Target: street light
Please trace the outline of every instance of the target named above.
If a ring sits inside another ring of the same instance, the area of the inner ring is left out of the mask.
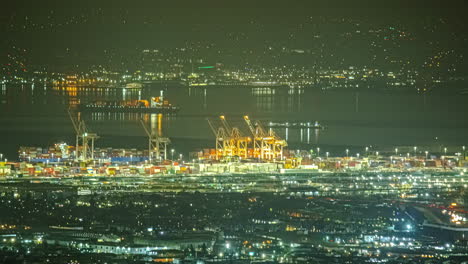
[[[172,149],[171,150],[171,160],[174,160],[173,155],[174,155],[174,151],[176,150]]]
[[[328,160],[329,154],[329,152],[326,152],[326,156]]]
[[[398,148],[395,148],[395,155],[398,155]]]
[[[428,151],[425,151],[426,160],[428,157]]]
[[[447,147],[444,147],[444,152],[446,156],[447,154]]]
[[[318,152],[317,156],[320,156],[320,149],[321,148],[317,147],[317,154]]]
[[[346,157],[350,156],[349,155],[349,149],[346,149]]]
[[[417,147],[415,145],[413,149],[414,149],[414,156],[416,156]]]
[[[359,160],[360,154],[361,153],[357,153],[356,155]]]

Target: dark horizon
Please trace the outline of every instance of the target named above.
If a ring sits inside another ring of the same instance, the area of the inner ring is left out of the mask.
[[[51,1],[20,0],[3,2],[0,11],[0,263],[24,263],[86,264],[91,263],[137,264],[165,263],[188,264],[410,263],[463,264],[468,257],[468,39],[467,1],[314,1],[134,1]]]

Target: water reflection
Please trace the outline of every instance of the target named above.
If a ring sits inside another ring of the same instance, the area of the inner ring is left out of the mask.
[[[359,111],[359,92],[356,92],[355,95],[355,112],[358,113]]]
[[[172,137],[212,138],[204,116],[217,116],[222,113],[231,118],[240,118],[245,114],[259,120],[322,120],[329,129],[323,131],[312,129],[274,129],[278,134],[292,142],[300,142],[306,144],[344,144],[352,143],[359,144],[379,143],[416,144],[417,140],[426,141],[435,135],[427,135],[427,129],[436,130],[438,136],[455,141],[460,141],[468,126],[466,102],[467,97],[454,94],[437,94],[395,93],[376,91],[324,91],[260,87],[254,88],[238,87],[170,87],[150,86],[139,89],[92,88],[71,86],[51,87],[36,84],[18,85],[0,84],[0,116],[13,119],[17,116],[27,116],[24,122],[37,121],[37,117],[48,117],[41,119],[41,128],[48,132],[56,130],[58,126],[56,116],[61,118],[60,126],[68,125],[67,108],[82,103],[91,103],[97,101],[143,100],[159,95],[160,90],[164,90],[166,96],[173,105],[182,107],[178,115],[164,115],[161,119],[162,129],[169,129],[167,136]],[[105,123],[110,131],[117,127],[130,125],[141,119],[147,120],[148,124],[152,119],[151,115],[136,113],[93,113],[84,117],[95,123],[105,120],[112,121]],[[12,129],[22,129],[23,125],[11,123]],[[387,136],[399,132],[398,143],[396,138]],[[464,133],[455,133],[453,127]],[[127,133],[134,133],[131,128]],[[156,130],[158,118],[156,117]]]
[[[287,128],[281,129],[275,128],[275,133],[292,143],[313,144],[318,144],[319,142],[320,135],[321,131],[321,129],[302,128]],[[311,138],[313,135],[313,139]],[[271,127],[270,130],[272,129]]]
[[[34,104],[55,105],[62,105],[62,108],[101,101],[118,101],[147,100],[154,96],[158,96],[160,91],[164,90],[169,100],[175,105],[181,106],[181,113],[209,113],[234,112],[263,114],[267,114],[287,112],[299,112],[303,110],[303,103],[304,89],[295,88],[291,89],[262,87],[263,88],[208,88],[204,87],[196,88],[191,87],[181,88],[171,88],[147,87],[140,89],[120,89],[105,87],[82,87],[70,85],[49,87],[45,86],[38,90],[36,84],[29,85],[9,86],[2,84],[1,95],[5,97],[10,89],[13,96],[17,96],[29,101],[28,103]]]
[[[263,87],[261,88],[251,88],[251,94],[255,99],[255,108],[257,112],[269,113],[276,112],[298,112],[302,110],[302,97],[304,93],[304,88],[292,88],[288,89],[280,88],[273,88]]]

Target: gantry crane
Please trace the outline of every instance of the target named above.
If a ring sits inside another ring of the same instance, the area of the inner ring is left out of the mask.
[[[148,157],[150,161],[154,159],[159,160],[167,158],[167,146],[171,143],[170,139],[161,135],[161,126],[162,118],[158,117],[158,131],[150,127],[150,128],[147,127],[143,119],[140,119],[140,122],[144,130],[148,137],[148,148],[149,146],[148,153],[149,157]]]
[[[224,115],[221,115],[220,118],[221,122],[224,127],[228,132],[229,133],[228,148],[227,152],[228,156],[237,156],[243,158],[247,158],[248,156],[248,146],[250,141],[251,141],[250,137],[246,137],[242,135],[241,131],[236,127],[232,128],[228,123]]]
[[[263,127],[260,121],[256,121],[254,125],[247,115],[243,117],[246,123],[254,138],[254,142],[253,157],[262,159],[263,160],[269,160],[282,159],[283,155],[283,147],[287,146],[287,142],[276,135],[272,129],[267,132]]]
[[[254,126],[248,116],[247,115],[243,117],[246,122],[248,127],[252,134],[253,138],[253,155],[251,155],[255,158],[262,158],[263,156],[263,148],[264,150],[263,143],[264,143],[263,139],[263,135],[262,131],[259,130],[259,128]]]
[[[249,145],[252,141],[250,137],[243,136],[239,128],[235,127],[231,127],[224,116],[220,116],[221,127],[220,125],[217,129],[209,119],[207,120],[213,133],[216,137],[216,159],[218,160],[235,156],[243,158],[247,158],[252,157],[270,161],[281,159],[283,158],[283,149],[288,143],[275,134],[273,130],[266,131],[260,122],[258,120],[254,125],[248,116],[244,116],[244,120],[245,120],[249,129],[253,136],[253,155],[249,155]]]
[[[94,160],[94,141],[100,137],[95,133],[89,133],[85,123],[81,118],[80,113],[75,116],[69,108],[68,113],[70,118],[76,134],[76,142],[75,157],[75,161],[79,161],[86,162],[90,160]]]
[[[283,159],[283,148],[287,146],[288,146],[287,141],[281,138],[275,133],[273,129],[269,129],[269,130],[265,139],[267,143],[269,146],[269,151],[267,155],[266,159],[270,160]],[[256,124],[259,129],[265,133],[265,129],[264,128],[260,121],[257,121]]]
[[[217,130],[213,125],[212,123],[208,118],[206,119],[212,131],[216,138],[216,144],[215,142],[216,148],[215,159],[219,161],[222,157],[227,156],[227,154],[226,150],[229,149],[228,145],[229,143],[226,131],[223,127],[219,127]]]

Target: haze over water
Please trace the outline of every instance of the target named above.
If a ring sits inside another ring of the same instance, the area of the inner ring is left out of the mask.
[[[370,145],[386,147],[396,145],[435,145],[460,146],[467,143],[468,128],[466,96],[455,94],[426,94],[373,91],[322,91],[311,89],[294,90],[280,89],[231,87],[196,88],[178,87],[166,87],[165,96],[172,104],[181,107],[179,115],[164,118],[164,134],[171,138],[175,149],[184,153],[202,148],[214,148],[214,137],[206,121],[206,117],[216,120],[217,115],[224,114],[234,126],[238,126],[248,135],[248,131],[241,117],[246,114],[253,120],[271,121],[318,121],[327,128],[322,130],[308,130],[289,129],[287,137],[290,148],[310,149],[319,146],[327,148],[333,153],[344,147],[358,147]],[[147,87],[141,90],[93,88],[55,88],[29,85],[3,85],[0,90],[0,134],[2,138],[1,149],[10,159],[16,159],[18,146],[25,145],[46,147],[59,141],[65,141],[71,145],[74,141],[74,132],[67,113],[68,105],[104,100],[117,100],[148,99],[152,96],[158,96],[161,89],[157,87]],[[137,121],[145,115],[113,113],[96,113],[83,116],[90,130],[99,134],[102,138],[96,143],[97,147],[134,148],[147,148],[145,133]],[[286,129],[275,129],[280,136],[286,137]]]

